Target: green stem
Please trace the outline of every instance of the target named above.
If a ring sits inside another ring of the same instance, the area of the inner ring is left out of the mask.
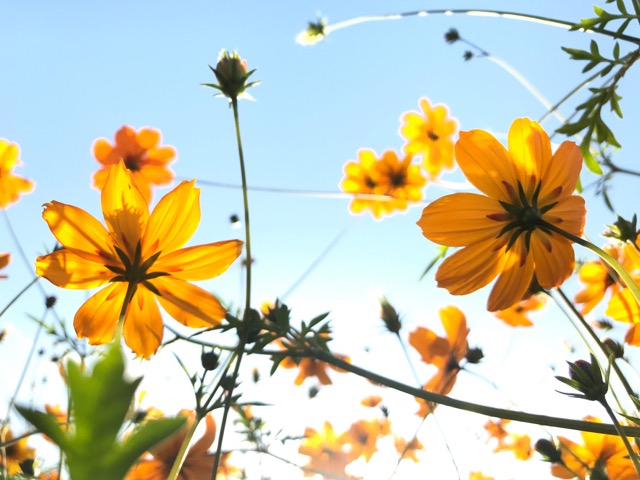
[[[599,403],[604,407],[612,421],[612,422],[616,429],[618,435],[622,440],[633,464],[635,470],[640,478],[640,461],[638,456],[631,446],[627,437],[610,406],[603,397]]]
[[[37,283],[40,278],[41,277],[35,277],[8,303],[2,311],[0,311],[0,317],[2,317],[7,310],[32,286],[36,283]]]
[[[583,239],[563,230],[552,224],[542,220],[541,225],[578,244],[594,252],[613,269],[619,276],[632,294],[638,305],[640,308],[640,289],[631,276],[616,259],[601,248]]]
[[[357,24],[375,21],[398,20],[404,18],[417,16],[422,17],[430,15],[466,15],[484,17],[499,17],[512,20],[517,20],[544,24],[551,26],[569,29],[574,26],[574,22],[570,22],[553,18],[507,11],[498,10],[476,9],[433,9],[381,15],[361,16],[333,24],[327,25],[325,29],[326,34],[339,29],[348,27]],[[640,38],[618,33],[610,30],[602,29],[581,28],[580,30],[603,35],[640,45]]]
[[[412,387],[402,383],[364,369],[338,358],[323,350],[317,349],[306,351],[297,352],[298,355],[315,358],[365,378],[371,381],[427,401],[466,411],[488,416],[538,425],[613,435],[619,434],[614,425],[595,422],[589,422],[509,410],[477,404],[460,400],[425,390]],[[634,437],[640,435],[640,427],[621,427],[626,435]]]
[[[192,438],[202,417],[196,411],[196,417],[191,427],[188,431],[180,447],[180,449],[173,464],[170,472],[166,480],[176,480],[179,474],[187,455],[188,448]]]
[[[243,151],[240,128],[237,98],[232,98],[232,104],[239,159],[241,173],[242,191],[243,195],[245,236],[246,260],[246,283],[245,316],[249,310],[251,302],[251,281],[252,263],[249,214],[248,191]]]
[[[121,310],[119,316],[118,321],[114,335],[114,341],[118,346],[120,343],[122,338],[123,328],[124,323],[127,310],[130,303],[135,293],[137,288],[137,284],[131,282],[127,284],[127,289]]]

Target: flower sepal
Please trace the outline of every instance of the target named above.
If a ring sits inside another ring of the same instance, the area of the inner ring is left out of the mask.
[[[569,378],[557,376],[555,378],[580,392],[579,394],[573,393],[559,392],[575,398],[580,398],[593,401],[605,402],[605,396],[608,391],[609,367],[605,373],[604,379],[600,367],[595,357],[591,354],[591,362],[584,360],[579,360],[575,362],[567,362],[569,366]]]

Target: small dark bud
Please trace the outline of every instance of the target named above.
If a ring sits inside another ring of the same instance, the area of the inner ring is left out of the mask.
[[[26,475],[31,476],[35,476],[34,465],[34,459],[26,459],[18,464],[22,472]]]
[[[47,296],[45,301],[45,305],[47,309],[51,308],[55,305],[57,301],[57,297],[53,296]]]
[[[259,370],[257,368],[253,368],[252,373],[252,379],[254,383],[258,383],[259,382],[261,377],[260,374]]]
[[[224,390],[229,391],[235,389],[236,385],[234,377],[227,375],[222,378],[220,382],[220,385]]]
[[[594,325],[595,327],[604,330],[608,330],[606,331],[613,329],[613,325],[611,321],[606,319],[600,319],[596,321],[595,320]]]
[[[382,413],[385,418],[388,418],[390,413],[389,409],[385,405],[381,405],[380,408],[380,409]]]
[[[450,44],[457,42],[460,38],[459,32],[456,29],[452,28],[445,33],[444,37],[446,42]]]
[[[140,409],[135,412],[133,416],[132,421],[134,424],[138,424],[142,422],[146,418],[147,414],[147,411],[145,410]]]
[[[582,393],[581,394],[565,393],[572,397],[601,402],[605,402],[605,396],[608,390],[608,370],[606,373],[606,380],[603,378],[602,373],[595,357],[591,354],[591,362],[584,360],[579,360],[574,363],[568,361],[569,369],[569,378],[557,376],[555,378]]]
[[[214,350],[207,352],[203,352],[201,355],[201,364],[205,370],[212,371],[216,369],[219,365],[219,356]]]
[[[311,399],[315,397],[319,392],[319,387],[314,385],[315,386],[311,386],[308,391],[308,397]]]
[[[635,213],[631,221],[626,220],[618,215],[617,221],[612,225],[607,225],[611,230],[604,232],[604,236],[617,239],[623,242],[629,242],[635,245],[639,232],[637,228],[637,217]]]
[[[466,359],[468,363],[474,364],[478,364],[484,357],[484,355],[482,349],[478,347],[472,347],[474,348],[469,348],[465,356]]]
[[[535,443],[534,448],[543,458],[545,461],[553,463],[562,463],[562,459],[560,450],[558,449],[552,441],[545,439],[540,439]]]
[[[236,214],[232,214],[229,218],[229,220],[231,224],[235,224],[240,222],[239,216]]]
[[[614,358],[623,358],[624,354],[624,346],[620,343],[610,338],[606,338],[603,342],[605,349],[609,355],[613,355]]]
[[[468,50],[466,51],[465,51],[463,55],[463,59],[466,61],[470,61],[474,56],[473,52],[472,52]]]
[[[387,300],[384,296],[380,300],[381,311],[380,315],[388,331],[392,333],[398,334],[402,326],[401,320],[399,315],[396,310]]]

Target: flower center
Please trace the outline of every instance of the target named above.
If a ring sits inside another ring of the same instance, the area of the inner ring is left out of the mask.
[[[429,139],[435,142],[435,141],[439,140],[440,137],[435,133],[431,130],[430,130],[426,132]]]
[[[124,161],[126,168],[134,172],[140,170],[140,160],[141,160],[139,156],[135,155],[133,156],[129,155],[124,158]]]
[[[117,247],[115,247],[116,252],[122,263],[124,268],[114,266],[104,265],[117,275],[110,280],[112,282],[126,282],[135,286],[142,284],[148,289],[157,295],[161,296],[161,293],[148,281],[157,277],[169,275],[169,273],[163,272],[148,272],[149,269],[155,262],[161,254],[161,252],[157,252],[142,263],[141,256],[141,245],[138,241],[132,262],[126,253]]]

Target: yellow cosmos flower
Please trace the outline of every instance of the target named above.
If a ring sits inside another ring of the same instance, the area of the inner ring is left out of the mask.
[[[299,453],[310,457],[309,461],[304,468],[304,476],[307,477],[320,473],[325,479],[332,478],[340,478],[338,479],[351,478],[345,475],[344,469],[352,460],[346,451],[346,447],[348,442],[348,438],[345,434],[337,435],[334,431],[333,426],[325,420],[323,430],[319,431],[309,428],[305,429],[304,437],[299,448]]]
[[[161,135],[158,130],[145,127],[136,132],[131,126],[123,126],[115,133],[115,144],[111,144],[108,140],[101,138],[96,140],[93,145],[93,153],[96,159],[102,164],[102,168],[94,173],[93,180],[94,186],[101,190],[106,182],[110,166],[123,161],[127,169],[131,171],[146,202],[150,204],[152,196],[151,186],[168,185],[174,179],[174,172],[166,166],[175,160],[176,152],[174,148],[169,146],[160,146]]]
[[[356,194],[350,205],[351,212],[358,214],[366,209],[370,210],[375,219],[379,219],[383,216],[398,211],[406,210],[410,203],[420,202],[423,195],[422,190],[426,183],[426,179],[422,174],[418,165],[412,164],[411,154],[400,160],[395,152],[387,149],[379,159],[372,150],[363,149],[358,152],[358,161],[349,161],[344,168],[345,175],[339,187],[346,193]]]
[[[448,108],[441,104],[432,105],[427,98],[423,98],[418,102],[422,112],[411,111],[404,114],[401,119],[400,135],[405,138],[404,153],[422,156],[423,165],[432,180],[437,178],[444,169],[452,169],[454,165],[454,137],[458,128],[457,121],[448,117]]]
[[[426,207],[418,224],[426,238],[439,244],[454,247],[464,247],[446,259],[436,273],[437,284],[455,295],[464,295],[482,288],[498,277],[488,300],[489,311],[504,310],[522,299],[534,277],[544,289],[559,287],[572,273],[575,262],[571,242],[556,230],[561,230],[578,237],[582,235],[586,212],[583,198],[572,194],[575,189],[582,163],[578,145],[565,140],[552,155],[549,137],[537,123],[527,119],[516,119],[509,130],[508,151],[490,133],[480,130],[462,132],[456,146],[457,162],[468,180],[484,194],[458,193],[442,197]]]
[[[219,324],[226,313],[216,296],[188,282],[208,279],[223,273],[241,253],[242,241],[233,240],[182,248],[195,231],[200,220],[199,189],[194,186],[195,181],[184,181],[161,199],[151,214],[131,172],[120,162],[110,168],[101,199],[106,228],[96,219],[82,209],[54,201],[45,204],[43,218],[63,248],[36,259],[36,273],[60,287],[72,289],[88,289],[108,285],[87,300],[75,314],[74,326],[79,338],[88,338],[90,344],[103,344],[112,340],[128,289],[132,288],[134,293],[126,312],[123,328],[125,342],[136,353],[146,358],[156,352],[163,335],[163,321],[157,302],[178,322],[193,328],[208,327]]]
[[[529,319],[528,314],[529,312],[541,309],[545,305],[546,297],[542,294],[535,294],[526,296],[519,302],[506,309],[495,312],[495,316],[510,326],[515,327],[529,327],[533,325],[533,322]]]
[[[34,182],[12,173],[13,168],[21,164],[19,157],[20,149],[16,143],[12,143],[4,139],[0,139],[0,208],[4,209],[18,200],[21,194],[31,192],[34,187]]]

